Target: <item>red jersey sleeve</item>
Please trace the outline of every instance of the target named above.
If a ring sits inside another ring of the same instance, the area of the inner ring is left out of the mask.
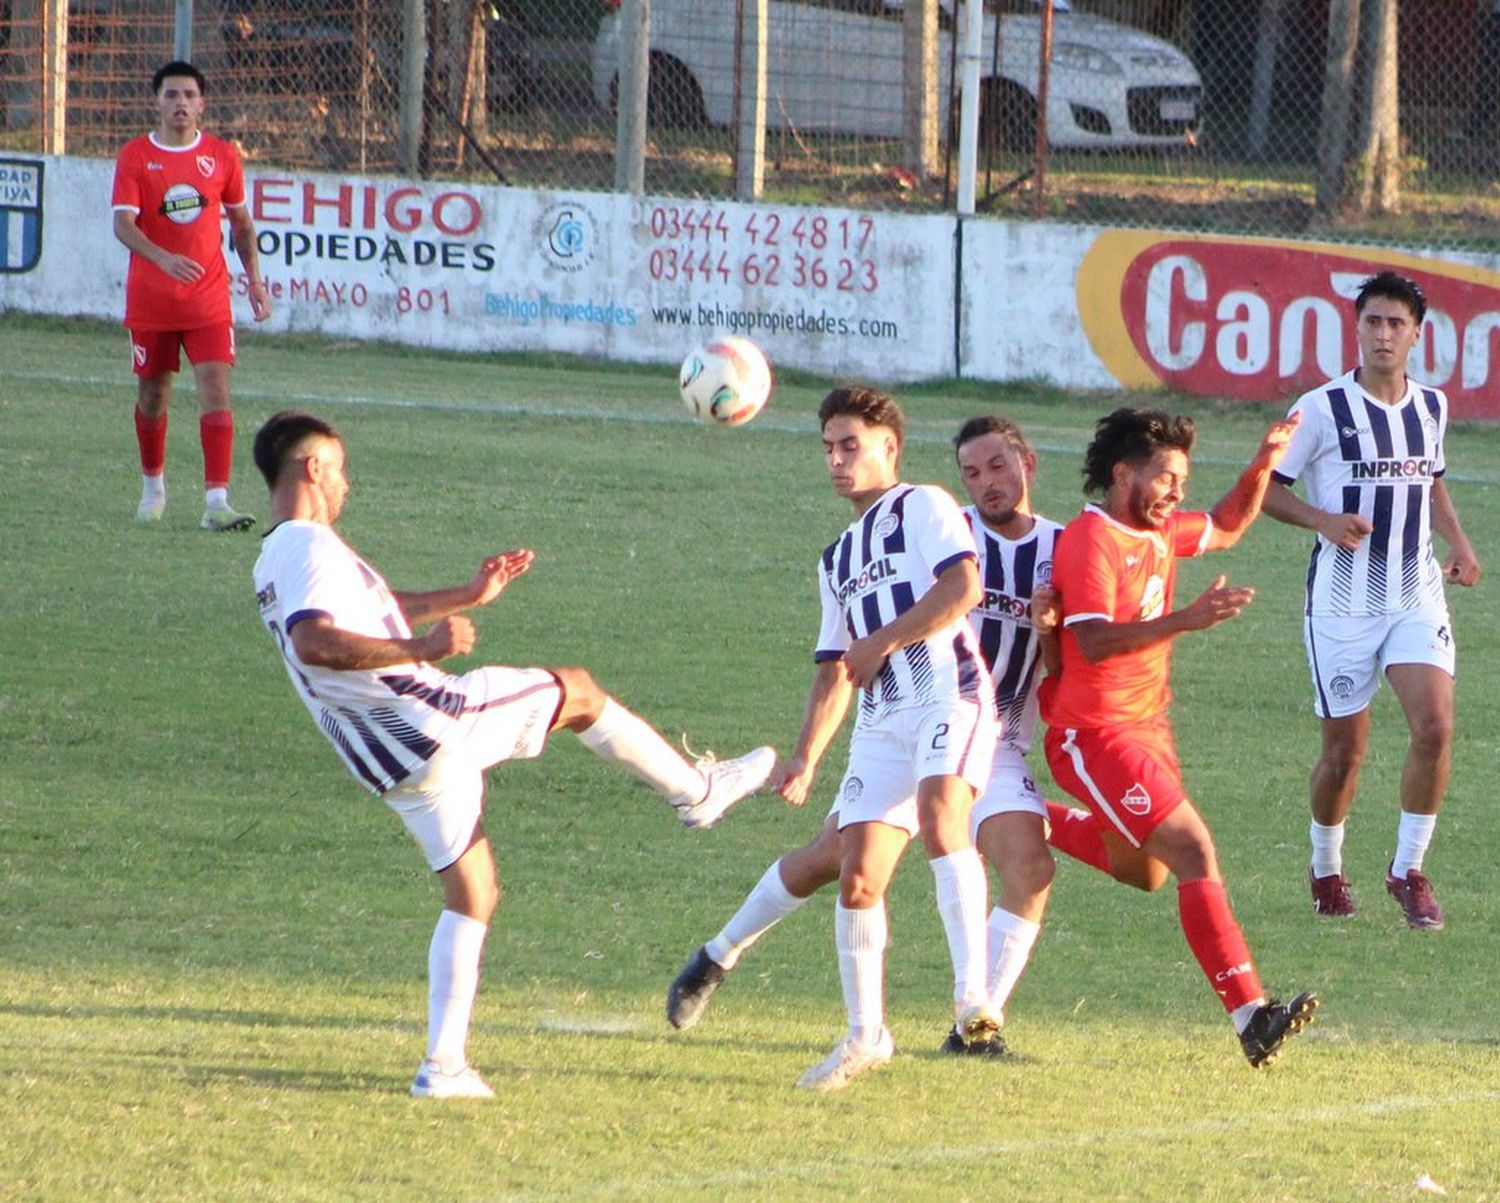
[[[1173,525],[1171,534],[1173,550],[1176,556],[1183,558],[1194,558],[1206,552],[1212,528],[1212,518],[1205,512],[1189,511],[1177,511],[1172,516]]]
[[[139,176],[139,158],[135,140],[125,146],[117,157],[112,192],[111,209],[125,208],[140,211],[142,204]]]
[[[1113,622],[1116,616],[1119,571],[1118,548],[1103,523],[1095,521],[1077,521],[1068,527],[1060,537],[1054,556],[1053,583],[1061,597],[1064,623],[1086,618],[1100,618]]]

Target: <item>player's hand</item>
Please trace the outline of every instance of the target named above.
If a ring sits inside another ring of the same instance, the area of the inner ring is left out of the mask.
[[[1248,587],[1228,587],[1226,576],[1220,574],[1204,592],[1180,613],[1186,629],[1195,630],[1207,629],[1224,621],[1237,617],[1253,599],[1255,590]]]
[[[254,319],[258,323],[268,319],[272,312],[269,291],[264,281],[254,281],[249,284],[247,291]]]
[[[527,549],[513,549],[488,557],[481,563],[472,583],[475,606],[485,605],[497,598],[511,581],[528,571],[534,559],[534,553]]]
[[[869,637],[853,640],[842,659],[851,683],[855,688],[866,688],[875,681],[888,659],[888,653]]]
[[[1274,469],[1282,460],[1290,444],[1292,437],[1300,422],[1300,412],[1273,423],[1262,440],[1252,461],[1254,467],[1268,471]]]
[[[1442,567],[1444,579],[1466,587],[1471,587],[1480,581],[1482,574],[1482,569],[1471,548],[1464,546],[1452,550],[1444,561]]]
[[[793,756],[775,766],[771,778],[774,788],[789,805],[796,807],[804,805],[810,795],[816,772],[815,766],[810,766],[803,757]]]
[[[189,257],[173,253],[167,253],[157,262],[160,269],[171,278],[184,283],[194,283],[204,277],[205,269],[198,263]]]
[[[1061,621],[1061,609],[1060,596],[1051,585],[1041,585],[1033,588],[1030,610],[1032,629],[1042,636],[1055,632]]]
[[[473,649],[476,641],[475,627],[471,620],[461,615],[449,615],[438,622],[419,642],[424,645],[421,659],[432,662],[467,653]]]
[[[1373,525],[1370,520],[1358,514],[1341,513],[1339,514],[1326,514],[1319,522],[1318,531],[1329,543],[1347,550],[1355,550],[1373,530]]]

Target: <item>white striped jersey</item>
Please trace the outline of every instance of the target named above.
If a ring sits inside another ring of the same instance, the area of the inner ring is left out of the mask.
[[[1445,470],[1443,442],[1448,420],[1447,398],[1440,390],[1409,382],[1402,402],[1390,407],[1365,393],[1351,372],[1303,395],[1290,410],[1302,418],[1274,478],[1288,485],[1301,478],[1309,504],[1331,513],[1358,513],[1372,522],[1372,533],[1352,552],[1316,536],[1307,576],[1306,614],[1320,616],[1373,615],[1434,605],[1446,609],[1439,566],[1431,541],[1431,490]]]
[[[294,689],[351,772],[372,792],[381,793],[403,780],[438,752],[444,735],[468,706],[462,693],[452,687],[456,679],[431,664],[414,662],[369,670],[337,670],[301,663],[289,636],[293,625],[306,618],[327,617],[340,629],[375,638],[410,638],[410,627],[386,583],[328,525],[306,521],[284,521],[266,532],[253,574],[260,615],[281,652]]]
[[[893,486],[820,555],[818,576],[823,619],[814,655],[818,662],[841,659],[850,644],[897,619],[926,594],[942,571],[964,559],[976,559],[974,536],[955,501],[941,487],[900,484]],[[963,619],[890,655],[875,682],[861,690],[856,727],[866,726],[892,710],[958,699],[982,699],[988,695],[974,630]]]
[[[1030,606],[1034,588],[1051,583],[1054,545],[1064,525],[1038,516],[1030,533],[1017,540],[1007,539],[985,526],[975,506],[967,506],[963,511],[976,537],[979,554],[979,569],[984,591],[983,601],[969,613],[993,687],[996,709],[1001,722],[1000,744],[1017,748],[1023,756],[1030,749],[1037,723],[1038,708],[1037,693],[1042,673],[1039,640],[1032,628]]]

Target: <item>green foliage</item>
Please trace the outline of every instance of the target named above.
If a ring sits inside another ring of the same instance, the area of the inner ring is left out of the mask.
[[[949,1017],[949,968],[928,873],[914,853],[894,885],[888,993],[898,1059],[839,1097],[805,1098],[790,1086],[843,1029],[828,899],[816,899],[746,956],[697,1030],[673,1035],[661,1017],[665,985],[777,855],[814,833],[839,774],[835,748],[807,813],[755,800],[708,834],[685,834],[658,800],[560,735],[542,758],[493,773],[487,807],[506,895],[488,946],[471,1054],[501,1094],[494,1104],[417,1105],[404,1094],[424,1044],[425,954],[439,895],[398,822],[346,775],[294,697],[255,611],[249,583],[257,538],[200,534],[196,426],[190,386],[178,398],[168,451],[169,510],[160,529],[134,529],[133,386],[116,328],[13,317],[0,319],[0,428],[4,430],[0,773],[0,1194],[23,1199],[356,1199],[760,1197],[1347,1200],[1410,1197],[1424,1173],[1464,1200],[1497,1199],[1493,1129],[1499,1071],[1491,980],[1499,908],[1487,781],[1500,723],[1491,585],[1452,598],[1462,653],[1453,787],[1429,862],[1450,922],[1441,936],[1407,932],[1379,883],[1392,844],[1404,726],[1386,695],[1345,853],[1362,911],[1348,924],[1314,920],[1306,890],[1306,776],[1316,745],[1297,613],[1307,538],[1265,522],[1231,553],[1183,569],[1182,601],[1220,570],[1260,591],[1241,620],[1183,640],[1176,654],[1176,727],[1189,787],[1214,827],[1234,903],[1269,987],[1323,991],[1321,1019],[1270,1071],[1251,1072],[1180,937],[1172,890],[1142,896],[1062,862],[1046,930],[1008,1018],[1022,1065],[955,1065],[935,1053]],[[535,569],[478,618],[481,657],[508,663],[582,664],[664,729],[731,754],[766,739],[786,748],[799,725],[817,619],[813,556],[848,517],[826,484],[812,415],[822,384],[783,376],[768,412],[740,431],[694,427],[676,400],[672,374],[560,358],[433,355],[335,342],[245,337],[237,375],[236,504],[265,514],[247,445],[258,422],[288,404],[322,413],[346,434],[353,483],[344,533],[401,588],[463,580],[485,552],[522,544],[538,551]],[[906,476],[955,484],[948,439],[962,417],[996,407],[1017,418],[1041,450],[1039,504],[1055,517],[1077,510],[1080,454],[1095,418],[1120,399],[964,383],[904,390],[912,427]],[[1209,505],[1226,488],[1273,414],[1259,407],[1172,401],[1201,419],[1192,501]],[[1453,493],[1484,560],[1500,523],[1494,432],[1467,428],[1448,447]]]

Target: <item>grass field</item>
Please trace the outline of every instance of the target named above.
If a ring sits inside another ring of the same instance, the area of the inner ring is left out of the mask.
[[[1344,854],[1363,909],[1352,922],[1314,921],[1306,892],[1306,777],[1316,742],[1297,617],[1307,538],[1266,521],[1231,553],[1183,568],[1183,601],[1218,570],[1260,589],[1244,618],[1178,644],[1175,721],[1189,788],[1215,829],[1230,891],[1268,986],[1322,991],[1320,1021],[1269,1071],[1251,1072],[1180,936],[1172,890],[1141,896],[1065,861],[1034,963],[1012,1004],[1007,1035],[1026,1063],[972,1066],[939,1057],[951,982],[929,874],[914,854],[894,885],[888,995],[899,1057],[840,1096],[808,1097],[791,1086],[843,1030],[829,899],[816,899],[747,955],[698,1029],[672,1034],[661,1015],[664,990],[690,950],[714,933],[770,861],[817,829],[842,765],[836,750],[806,813],[758,799],[706,834],[684,833],[661,802],[560,735],[541,760],[502,767],[491,779],[488,820],[506,893],[489,942],[470,1053],[501,1094],[494,1104],[419,1105],[404,1093],[424,1046],[426,949],[439,894],[396,819],[348,777],[293,695],[255,611],[249,577],[258,539],[200,534],[195,402],[183,392],[169,442],[170,509],[160,529],[138,530],[126,341],[117,328],[12,317],[0,319],[0,500],[6,528],[0,564],[0,1197],[22,1199],[932,1198],[936,1199],[1371,1200],[1422,1198],[1424,1174],[1456,1200],[1500,1200],[1500,1025],[1496,1018],[1497,858],[1492,789],[1500,735],[1500,638],[1491,581],[1451,599],[1462,652],[1454,781],[1428,864],[1450,921],[1439,936],[1409,932],[1380,886],[1394,834],[1403,724],[1388,694],[1376,706],[1376,736]],[[817,625],[813,556],[848,517],[826,483],[813,419],[818,381],[784,379],[769,411],[738,432],[691,426],[667,373],[538,358],[458,358],[326,342],[245,338],[238,378],[237,504],[265,513],[247,447],[257,422],[286,404],[314,409],[345,432],[354,487],[343,532],[400,589],[467,580],[482,553],[523,544],[538,552],[533,572],[477,618],[485,661],[583,665],[660,726],[727,753],[796,736]],[[1058,518],[1077,512],[1079,457],[1093,420],[1117,398],[954,384],[909,390],[908,478],[956,484],[947,439],[962,417],[996,408],[1019,419],[1041,449],[1039,506]],[[1483,562],[1500,575],[1500,433],[1462,427],[1448,444],[1452,489]],[[1191,502],[1212,504],[1252,448],[1271,410],[1181,402],[1202,424]]]

